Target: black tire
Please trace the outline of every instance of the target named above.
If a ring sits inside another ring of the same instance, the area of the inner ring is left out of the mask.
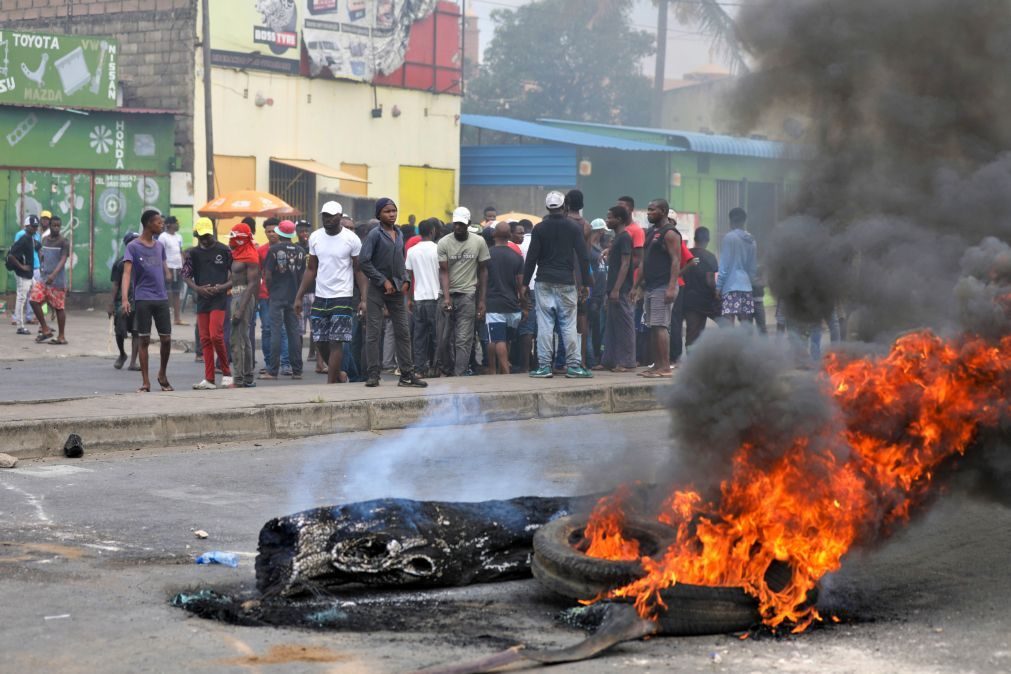
[[[611,561],[588,557],[573,545],[574,541],[578,544],[586,522],[584,518],[569,517],[554,521],[542,527],[534,536],[534,555],[531,566],[533,575],[543,587],[564,597],[583,600],[591,600],[642,577],[644,571],[638,562]],[[718,634],[746,630],[761,622],[757,600],[736,587],[714,587],[685,584],[678,584],[662,591],[661,596],[668,608],[657,616],[661,634],[675,636]],[[664,526],[646,522],[626,523],[625,529],[641,542],[645,554],[656,554],[673,539],[673,532]],[[780,576],[789,570],[775,569]]]
[[[744,592],[742,588],[701,586],[684,584],[678,584],[662,591],[661,596],[668,609],[658,614],[657,619],[660,626],[659,634],[671,636],[691,636],[745,631],[761,622],[757,600]]]
[[[615,561],[588,557],[578,549],[586,523],[586,518],[573,516],[556,520],[544,525],[535,533],[533,545],[534,557],[532,568],[535,577],[543,577],[545,586],[566,597],[578,599],[592,599],[608,590],[625,585],[643,576],[644,572],[638,561]],[[625,525],[625,530],[638,540],[644,555],[653,555],[664,549],[674,537],[673,530],[657,523],[633,522]]]

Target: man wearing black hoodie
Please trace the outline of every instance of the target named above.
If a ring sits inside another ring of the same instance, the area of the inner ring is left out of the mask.
[[[584,270],[589,268],[589,260],[583,232],[579,225],[566,217],[564,210],[565,198],[560,192],[552,191],[546,197],[545,204],[549,213],[533,230],[524,270],[523,283],[525,292],[529,291],[529,283],[536,269],[537,274],[536,293],[536,307],[538,324],[537,353],[539,367],[529,374],[535,378],[549,378],[553,376],[551,365],[555,315],[559,321],[565,350],[568,378],[589,378],[593,375],[581,366],[581,350],[576,328],[576,318],[578,298],[577,280],[582,280],[586,287],[592,287],[592,276],[588,274],[577,277],[577,269]]]

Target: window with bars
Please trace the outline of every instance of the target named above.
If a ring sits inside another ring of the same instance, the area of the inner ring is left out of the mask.
[[[316,174],[270,160],[269,171],[269,192],[296,208],[302,215],[315,213]]]

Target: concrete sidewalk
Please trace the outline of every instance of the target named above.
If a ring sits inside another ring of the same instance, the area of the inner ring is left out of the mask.
[[[384,377],[381,387],[370,389],[361,384],[325,385],[316,384],[207,391],[187,391],[117,394],[51,401],[0,404],[0,451],[25,459],[59,454],[69,434],[80,434],[87,451],[127,450],[147,446],[181,446],[228,441],[302,437],[345,432],[403,428],[418,424],[446,425],[594,414],[644,411],[658,408],[662,383],[644,380],[632,374],[599,373],[590,380],[569,380],[562,377],[537,381],[523,375],[431,379],[428,389],[397,388],[395,377]]]
[[[15,335],[15,327],[10,324],[11,312],[3,313],[0,325],[0,361],[17,361],[84,356],[114,358],[118,353],[110,319],[104,310],[89,310],[80,309],[67,311],[66,328],[67,345],[37,344],[34,339],[40,327],[36,324],[28,326],[32,333],[31,337]],[[194,341],[193,326],[196,320],[193,314],[186,313],[183,320],[190,324],[186,326],[173,326],[173,343],[175,351],[194,352]],[[55,315],[51,314],[52,320],[47,317],[47,321],[54,334],[57,330]]]

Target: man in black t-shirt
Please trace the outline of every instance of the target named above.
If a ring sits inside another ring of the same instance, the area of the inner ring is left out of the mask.
[[[225,320],[232,283],[231,275],[232,255],[229,247],[217,241],[214,236],[213,225],[209,219],[201,217],[193,228],[198,238],[198,245],[187,251],[184,257],[183,280],[196,295],[198,329],[205,370],[205,379],[194,385],[193,389],[206,390],[217,388],[215,384],[215,353],[222,372],[221,388],[232,388],[234,383],[229,364],[229,355],[225,343]]]
[[[695,232],[695,247],[690,250],[699,262],[684,273],[685,284],[684,315],[686,326],[686,349],[695,343],[702,334],[709,318],[716,318],[720,312],[720,301],[715,290],[716,284],[715,279],[718,272],[718,261],[715,255],[706,249],[710,241],[710,230],[705,227],[698,227]]]
[[[122,254],[111,269],[112,296],[112,303],[108,310],[108,315],[114,318],[114,332],[119,351],[119,355],[114,363],[115,369],[122,369],[127,357],[124,347],[127,334],[131,334],[131,355],[128,370],[138,371],[137,359],[139,351],[139,341],[135,323],[135,312],[128,314],[123,311],[122,304],[122,280],[124,268],[124,262]],[[134,232],[128,232],[123,239],[123,251],[127,245],[140,236]],[[133,307],[133,294],[131,286],[129,298],[129,304]]]
[[[524,315],[525,300],[522,291],[522,278],[524,270],[524,259],[510,248],[511,229],[507,222],[499,222],[494,227],[493,238],[495,245],[489,250],[490,258],[488,265],[488,287],[486,295],[486,318],[490,339],[490,347],[488,351],[488,374],[510,374],[509,351],[511,339]]]
[[[265,260],[264,271],[269,297],[269,317],[271,328],[271,356],[266,372],[260,375],[260,379],[276,379],[280,368],[282,330],[287,336],[288,354],[291,365],[293,379],[301,379],[303,366],[301,330],[294,308],[294,302],[306,268],[306,250],[295,243],[297,234],[294,222],[286,220],[278,224],[275,233],[280,237],[279,242],[270,247]]]
[[[31,331],[26,328],[26,311],[33,282],[33,278],[35,254],[35,242],[34,237],[39,225],[39,218],[34,215],[27,215],[24,222],[24,230],[15,241],[8,252],[6,268],[15,273],[17,293],[14,315],[18,325],[16,335],[30,335]]]
[[[606,282],[607,306],[604,339],[604,351],[601,358],[602,367],[618,372],[628,372],[633,370],[636,364],[635,341],[634,306],[630,297],[633,280],[633,239],[626,229],[631,220],[631,215],[625,206],[618,205],[609,209],[606,221],[607,227],[613,231],[615,236],[608,254],[608,270]]]

